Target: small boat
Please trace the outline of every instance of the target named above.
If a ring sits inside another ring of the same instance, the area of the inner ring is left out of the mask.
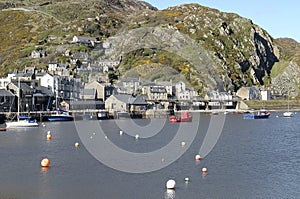
[[[183,122],[192,122],[192,113],[188,112],[182,112],[181,115],[180,121]]]
[[[34,119],[30,119],[29,117],[25,116],[18,116],[18,120],[16,121],[6,122],[6,128],[14,128],[31,127],[35,127],[39,126],[36,120]]]
[[[294,113],[289,111],[283,113],[283,117],[293,117],[294,115]]]
[[[248,113],[245,113],[243,117],[245,119],[265,119],[269,118],[270,114],[271,113],[265,110],[261,110],[259,111],[252,111]]]
[[[289,95],[288,96],[288,103],[287,101],[288,106],[288,110],[287,111],[283,113],[283,117],[293,117],[294,116],[293,112],[290,111],[290,107],[289,103],[290,105],[289,99]],[[289,92],[288,90],[288,95],[289,93]]]
[[[192,122],[192,114],[189,112],[182,112],[181,115],[181,117],[177,117],[174,115],[169,116],[169,121],[173,123],[176,122]]]
[[[169,117],[169,122],[174,123],[179,122],[182,120],[174,115],[173,115]]]
[[[61,110],[57,110],[56,114],[52,115],[47,115],[42,118],[44,119],[42,120],[51,122],[64,121],[73,121],[74,119],[74,117],[73,116],[68,114],[67,111]]]
[[[100,120],[104,120],[109,119],[109,115],[108,112],[104,111],[100,111],[102,112],[98,112],[97,115],[97,119]]]

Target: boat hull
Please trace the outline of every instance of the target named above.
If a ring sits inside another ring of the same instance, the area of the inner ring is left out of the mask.
[[[259,114],[255,113],[248,113],[244,114],[243,118],[246,119],[268,119],[270,115],[270,113],[268,112],[264,112],[266,113],[257,113]]]
[[[44,120],[47,121],[51,122],[62,121],[72,121],[74,120],[73,116],[69,115],[51,115],[47,116],[44,116]]]
[[[284,112],[283,115],[285,117],[293,117],[294,116],[292,112]]]
[[[35,121],[17,121],[13,122],[7,122],[6,124],[6,128],[16,128],[31,127],[37,127],[38,125],[39,124]]]

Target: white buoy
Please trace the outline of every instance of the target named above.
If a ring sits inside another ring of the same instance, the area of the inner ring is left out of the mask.
[[[195,160],[200,161],[201,160],[201,156],[198,154],[195,156]]]
[[[207,168],[202,168],[202,174],[206,174],[207,172]]]
[[[181,146],[184,147],[186,144],[186,142],[181,142]]]
[[[175,189],[176,182],[174,181],[176,180],[171,179],[167,181],[166,186],[167,189]]]
[[[135,136],[135,139],[138,139],[139,137],[139,135],[137,133]]]
[[[75,147],[79,147],[79,143],[77,141],[74,145]]]
[[[185,177],[185,179],[184,179],[186,183],[189,182],[189,177]]]
[[[123,135],[123,131],[121,129],[119,133],[121,134],[119,135]]]
[[[107,135],[106,137],[105,135],[105,139],[108,139]]]

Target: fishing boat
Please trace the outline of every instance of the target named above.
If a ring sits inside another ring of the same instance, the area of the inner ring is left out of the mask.
[[[243,118],[246,119],[268,119],[270,115],[270,112],[265,110],[261,110],[257,111],[252,111],[245,113],[244,114]]]
[[[181,117],[176,117],[175,115],[171,115],[169,118],[169,121],[173,123],[176,122],[192,122],[192,114],[189,112],[182,112],[181,115]]]
[[[176,115],[171,115],[169,118],[169,122],[174,123],[179,122],[182,120],[180,118],[175,116]]]
[[[181,115],[181,119],[180,117],[181,122],[192,122],[192,113],[188,112],[182,112]]]
[[[71,115],[69,115],[67,111],[63,110],[58,110],[57,109],[56,114],[52,114],[43,116],[43,120],[46,121],[52,122],[63,121],[73,121],[74,119],[75,118]]]

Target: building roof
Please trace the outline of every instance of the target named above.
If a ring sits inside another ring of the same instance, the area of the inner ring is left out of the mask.
[[[21,82],[20,84],[20,89],[26,91],[33,91],[33,87],[32,89],[28,84],[24,83]],[[18,82],[11,82],[17,89],[19,86],[18,87]]]
[[[128,83],[133,82],[138,82],[140,81],[136,78],[128,78],[123,81],[124,82],[130,82]]]
[[[167,93],[167,92],[165,87],[157,86],[153,86],[155,87],[151,87],[150,92],[153,93]]]
[[[5,96],[12,97],[14,96],[12,92],[9,91],[4,89],[0,89],[0,96],[3,97],[7,97]]]
[[[121,101],[127,104],[136,105],[147,105],[147,103],[143,98],[139,96],[137,97],[133,97],[132,95],[126,94],[116,94],[118,95],[113,95],[114,97],[120,101]]]
[[[95,100],[79,100],[77,101],[73,101],[69,104],[74,105],[90,105],[94,104],[97,105],[101,104],[99,105],[104,105],[104,102]]]

